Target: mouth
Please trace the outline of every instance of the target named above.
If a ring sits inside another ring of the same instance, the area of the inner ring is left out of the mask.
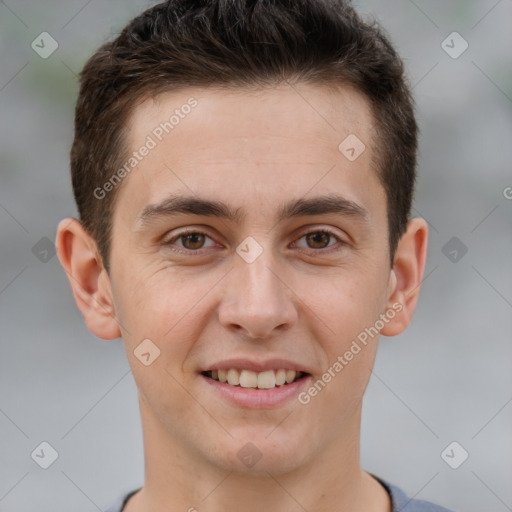
[[[210,366],[199,369],[198,374],[202,383],[204,392],[215,400],[219,399],[230,404],[247,409],[272,409],[284,406],[288,403],[292,403],[297,397],[313,381],[313,369],[299,362],[284,358],[275,358],[264,360],[259,360],[252,357],[240,357],[227,360],[212,362]]]
[[[205,371],[201,372],[202,375],[214,381],[220,382],[236,388],[249,388],[263,390],[267,390],[277,388],[284,388],[292,384],[309,376],[309,374],[305,372],[281,368],[273,370],[267,370],[260,372],[244,369],[229,368],[231,369],[221,369]]]

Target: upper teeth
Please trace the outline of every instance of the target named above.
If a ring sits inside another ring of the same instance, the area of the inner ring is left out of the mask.
[[[301,373],[294,370],[279,369],[277,370],[269,370],[261,372],[255,372],[250,370],[224,369],[210,371],[212,379],[235,386],[239,386],[247,388],[269,389],[289,383],[292,383]]]

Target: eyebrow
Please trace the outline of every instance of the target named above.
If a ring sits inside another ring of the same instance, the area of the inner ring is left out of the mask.
[[[235,223],[241,223],[245,218],[245,214],[241,208],[233,208],[221,201],[190,196],[172,195],[159,203],[146,206],[138,217],[138,222],[143,226],[159,218],[182,214],[187,214],[216,217],[228,220]],[[364,207],[339,195],[325,195],[307,199],[303,198],[292,200],[282,205],[277,214],[277,222],[292,218],[304,216],[311,216],[323,214],[336,214],[348,217],[352,217],[358,220],[368,222],[369,218],[369,213]]]

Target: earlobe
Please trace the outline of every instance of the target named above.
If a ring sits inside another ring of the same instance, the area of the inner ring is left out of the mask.
[[[393,266],[390,275],[388,300],[387,307],[394,310],[396,314],[384,327],[380,333],[386,336],[393,336],[399,334],[405,330],[410,322],[416,306],[425,267],[426,259],[428,235],[428,226],[424,219],[414,218],[408,222],[406,231],[401,238],[396,251]]]
[[[61,221],[58,226],[56,242],[58,257],[67,274],[76,303],[82,314],[89,329],[93,334],[102,339],[112,339],[122,336],[116,317],[110,281],[102,263],[95,240],[85,230],[78,220],[69,218]]]

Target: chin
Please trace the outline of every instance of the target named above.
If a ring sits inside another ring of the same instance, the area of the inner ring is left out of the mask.
[[[232,432],[233,438],[226,439],[226,443],[218,443],[212,463],[225,470],[243,475],[249,475],[268,478],[269,473],[275,476],[292,472],[302,465],[307,463],[308,456],[305,452],[310,445],[303,440],[295,439],[288,435],[279,436],[272,432],[275,427],[269,428],[250,429],[250,432]]]

